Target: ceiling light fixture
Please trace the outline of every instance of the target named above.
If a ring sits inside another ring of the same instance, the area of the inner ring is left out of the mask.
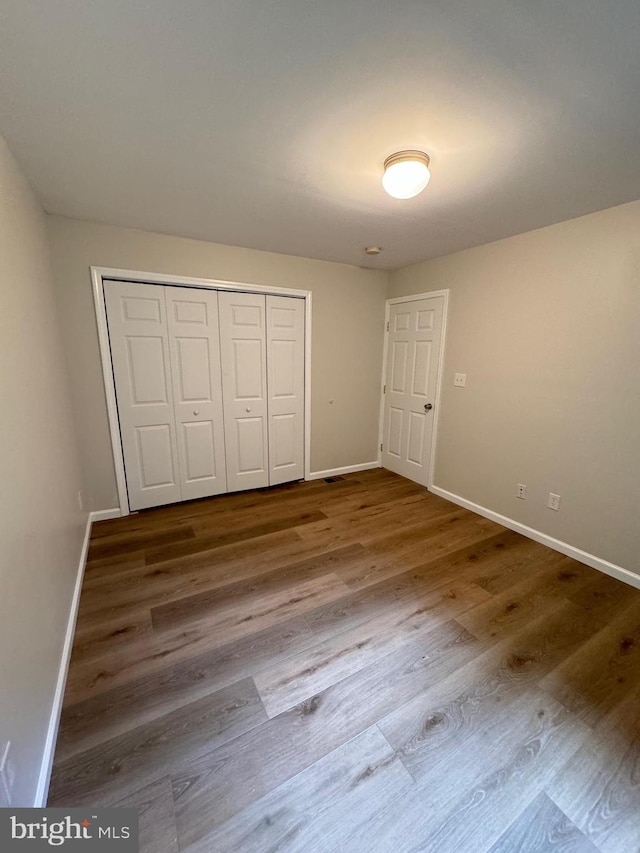
[[[383,187],[388,194],[397,199],[406,199],[414,197],[425,189],[430,179],[430,173],[429,169],[430,159],[428,155],[422,152],[413,150],[405,150],[391,155],[384,162],[384,173],[382,179]]]

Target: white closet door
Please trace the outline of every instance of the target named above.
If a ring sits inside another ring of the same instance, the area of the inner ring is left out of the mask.
[[[266,296],[267,322],[267,351],[269,438],[269,462],[270,486],[304,478],[304,300],[291,297]]]
[[[165,291],[177,442],[182,500],[188,500],[227,492],[222,402],[217,291],[193,288],[166,286]]]
[[[122,282],[107,282],[105,294],[110,341],[130,507],[134,510],[180,501],[181,495],[175,429],[175,420],[171,382],[164,288],[160,286]]]
[[[221,291],[219,295],[222,377],[228,489],[235,491],[269,486],[268,451],[266,348],[265,315],[265,296],[247,293]]]

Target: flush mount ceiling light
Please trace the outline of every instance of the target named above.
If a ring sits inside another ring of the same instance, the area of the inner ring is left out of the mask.
[[[384,174],[382,178],[383,187],[388,194],[397,199],[406,199],[414,197],[424,190],[429,182],[430,178],[429,164],[430,160],[429,156],[423,152],[411,150],[405,150],[391,155],[384,162]]]

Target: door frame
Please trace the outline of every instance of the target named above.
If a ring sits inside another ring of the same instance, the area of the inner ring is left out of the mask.
[[[384,433],[385,388],[387,368],[389,329],[390,311],[392,305],[418,301],[434,297],[443,297],[443,306],[442,329],[440,347],[438,355],[438,365],[436,385],[434,426],[432,431],[430,463],[427,488],[431,489],[433,485],[433,473],[435,464],[441,400],[442,383],[449,300],[449,289],[443,289],[387,299],[385,305],[385,318],[382,372],[380,388],[380,401],[378,444],[378,464],[382,466],[382,448]]]
[[[130,509],[126,482],[125,469],[117,407],[115,385],[112,368],[104,289],[110,280],[162,285],[245,292],[301,298],[305,300],[304,435],[304,480],[310,480],[311,409],[311,332],[312,298],[311,291],[241,282],[190,277],[95,266],[90,267],[102,369],[111,442],[121,516],[130,515]]]

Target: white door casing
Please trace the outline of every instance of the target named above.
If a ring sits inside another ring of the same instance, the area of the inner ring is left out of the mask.
[[[217,291],[168,286],[163,288],[165,293],[179,469],[182,500],[194,499],[227,492],[222,399]]]
[[[381,460],[383,466],[425,486],[429,485],[432,443],[441,354],[445,296],[437,295],[416,300],[394,303],[390,305],[385,380],[382,450]]]
[[[228,489],[233,492],[269,486],[268,445],[268,408],[266,354],[266,296],[259,294],[232,292],[219,292],[221,360]]]
[[[133,510],[181,501],[171,375],[164,288],[151,285],[125,282],[112,282],[105,294],[114,377],[117,390],[118,413],[130,506]]]
[[[273,485],[304,478],[304,345],[305,305],[303,299],[267,295],[266,300],[267,324],[267,346],[269,465],[269,483]]]

